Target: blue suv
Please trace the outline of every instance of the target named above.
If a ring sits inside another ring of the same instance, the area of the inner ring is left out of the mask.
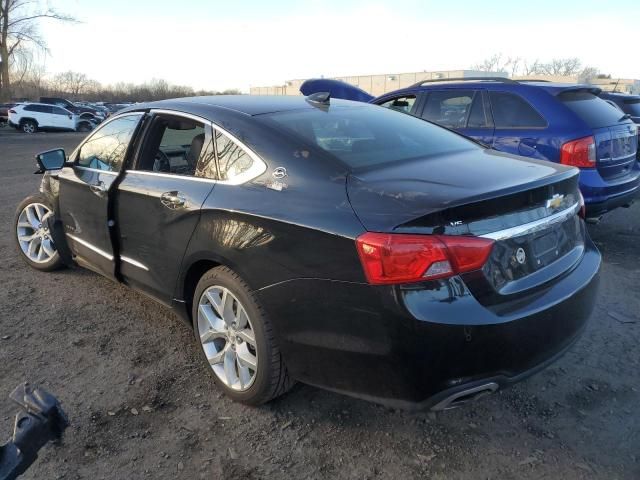
[[[606,212],[620,206],[629,206],[640,191],[640,165],[637,160],[638,144],[638,128],[621,110],[598,97],[602,90],[592,86],[543,82],[516,81],[506,78],[487,77],[446,80],[426,81],[375,98],[360,89],[338,81],[325,79],[309,80],[302,85],[301,92],[306,95],[321,91],[327,91],[340,98],[363,101],[402,111],[454,130],[499,151],[571,165],[580,168],[580,188],[585,200],[587,218],[595,222]]]

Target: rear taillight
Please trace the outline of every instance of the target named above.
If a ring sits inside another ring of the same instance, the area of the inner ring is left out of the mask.
[[[563,164],[573,166],[580,168],[594,168],[596,164],[596,147],[595,138],[592,136],[591,136],[568,142],[562,145],[560,162]]]
[[[475,237],[435,235],[392,234],[368,232],[355,239],[357,247],[367,280],[371,284],[394,284],[409,283],[443,278],[479,269],[486,263],[493,246],[493,240]]]
[[[586,217],[586,207],[584,198],[581,192],[579,191],[578,190],[579,202],[579,216],[583,219],[587,218]]]
[[[8,111],[10,112],[8,113],[16,114],[16,111],[12,109]]]

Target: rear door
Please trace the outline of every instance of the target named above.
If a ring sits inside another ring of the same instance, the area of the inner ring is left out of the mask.
[[[215,167],[211,128],[207,121],[184,114],[152,111],[153,115],[147,130],[141,151],[134,168],[126,171],[118,188],[115,206],[119,228],[119,238],[120,272],[125,282],[145,292],[167,304],[171,302],[183,255],[200,217],[200,208],[215,185],[215,180],[195,175],[198,162]]]
[[[596,144],[597,169],[601,177],[607,181],[617,181],[632,173],[632,168],[636,158],[638,145],[637,128],[631,120],[625,118],[625,114],[604,100],[585,89],[564,91],[558,97],[561,102],[571,110],[593,130]]]
[[[479,89],[475,90],[449,89],[451,90],[441,90],[429,91],[421,114],[422,118],[457,131],[462,134],[479,141],[487,145],[491,145],[493,141],[493,126],[488,106],[483,91]]]
[[[489,95],[494,125],[495,125],[493,147],[500,151],[534,158],[545,159],[550,158],[551,152],[545,151],[546,139],[548,123],[545,119],[531,104],[518,94],[510,92],[490,91]]]
[[[118,117],[104,124],[87,138],[70,157],[74,166],[65,168],[59,174],[59,211],[69,246],[77,261],[81,264],[108,277],[115,278],[114,255],[111,238],[111,231],[115,225],[109,219],[109,198],[110,192],[129,153],[130,147],[143,114],[137,112]]]
[[[60,129],[69,130],[69,129],[74,130],[75,128],[73,116],[70,112],[60,107],[52,106],[52,110],[53,122],[55,127]]]

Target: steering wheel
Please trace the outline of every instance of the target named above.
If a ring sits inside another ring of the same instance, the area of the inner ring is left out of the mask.
[[[155,158],[153,167],[153,171],[160,172],[171,172],[171,164],[169,158],[162,150],[158,150]]]

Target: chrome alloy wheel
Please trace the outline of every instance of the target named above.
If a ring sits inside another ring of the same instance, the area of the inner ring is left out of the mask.
[[[19,216],[17,224],[17,234],[18,242],[22,251],[29,260],[36,263],[45,263],[50,261],[55,256],[56,251],[52,241],[46,220],[52,213],[48,207],[40,203],[32,203],[25,206]]]
[[[204,352],[215,375],[226,385],[230,388],[237,391],[246,391],[254,382],[257,370],[258,360],[254,331],[245,309],[238,299],[227,288],[220,286],[212,286],[204,291],[199,301],[198,310],[198,331]]]

